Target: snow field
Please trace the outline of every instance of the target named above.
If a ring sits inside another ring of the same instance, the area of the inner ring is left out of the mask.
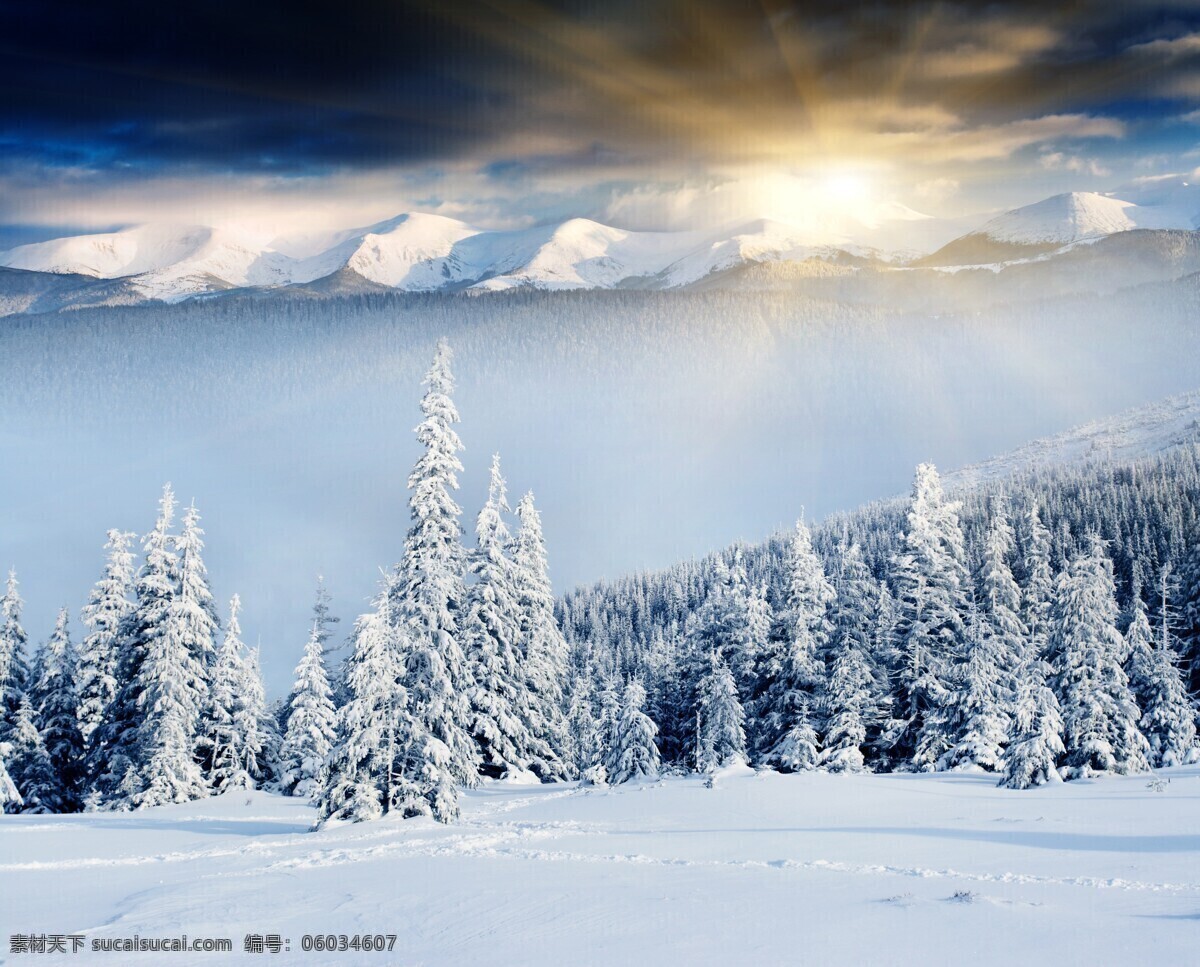
[[[1020,792],[995,788],[993,776],[959,774],[856,776],[726,773],[708,790],[696,776],[604,789],[496,784],[463,794],[461,821],[445,826],[425,820],[388,820],[309,831],[315,813],[298,801],[261,793],[241,793],[135,813],[3,817],[0,823],[1,928],[12,933],[84,933],[87,938],[141,936],[231,937],[235,953],[171,953],[172,965],[270,961],[276,964],[725,964],[748,963],[893,964],[1180,964],[1193,962],[1200,919],[1200,766],[1158,772],[1169,783],[1158,793],[1143,776],[1075,782]],[[398,934],[393,952],[304,953],[300,949],[303,934]],[[261,956],[241,952],[246,933],[278,933],[291,940],[291,952]],[[150,963],[154,958],[89,951],[56,962]]]

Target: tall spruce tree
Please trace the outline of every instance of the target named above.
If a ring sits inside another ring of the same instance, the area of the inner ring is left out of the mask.
[[[1014,681],[1004,663],[1012,660],[1004,634],[998,633],[991,614],[984,615],[975,611],[968,618],[966,650],[952,675],[953,686],[937,712],[944,720],[946,732],[955,736],[955,743],[938,761],[938,768],[945,770],[994,772],[1001,766],[1010,725],[1010,711],[1015,704],[1015,697],[1008,692]]]
[[[81,808],[81,786],[83,775],[83,741],[79,730],[77,717],[78,701],[75,684],[76,655],[69,633],[67,608],[62,608],[59,613],[54,631],[42,648],[36,663],[37,677],[31,683],[29,694],[35,714],[35,724],[42,738],[54,775],[53,812],[75,812]]]
[[[25,652],[27,636],[21,624],[23,602],[19,594],[15,570],[9,570],[5,592],[0,601],[0,741],[6,740],[14,727],[17,709],[25,693],[29,674]]]
[[[1016,683],[1012,673],[1025,659],[1024,653],[1029,634],[1021,615],[1022,606],[1021,591],[1012,573],[1012,562],[1015,551],[1015,534],[1008,517],[1006,499],[993,496],[991,503],[991,513],[984,544],[983,562],[980,574],[978,601],[982,623],[982,636],[988,640],[989,651],[994,655],[1001,689],[1000,701],[1003,714],[1010,715],[1015,701]]]
[[[100,725],[109,706],[116,697],[118,685],[116,678],[121,631],[124,622],[132,615],[135,606],[131,598],[133,592],[134,556],[130,549],[135,534],[112,529],[107,532],[107,559],[102,576],[90,592],[88,602],[82,610],[82,622],[88,630],[79,652],[77,683],[79,705],[78,718],[81,736],[86,744]]]
[[[952,745],[954,737],[945,730],[945,719],[938,710],[949,694],[947,682],[951,664],[963,644],[967,586],[963,538],[958,516],[959,503],[946,500],[938,473],[930,463],[917,467],[901,552],[893,562],[893,578],[897,596],[896,657],[896,718],[888,734],[894,760],[918,769],[932,769]]]
[[[346,685],[351,699],[339,711],[336,744],[332,750],[320,783],[319,820],[322,825],[331,821],[362,821],[378,818],[390,804],[396,748],[396,733],[406,720],[406,696],[398,680],[400,672],[394,638],[395,621],[390,612],[392,597],[390,583],[375,601],[375,610],[359,618],[352,636],[352,650],[347,667]]]
[[[609,783],[617,784],[629,781],[657,777],[660,769],[660,757],[655,740],[657,728],[653,721],[644,713],[645,690],[638,680],[631,680],[626,686],[623,698],[621,714],[617,728],[617,740],[612,750],[608,770]]]
[[[35,721],[34,710],[28,696],[22,695],[17,704],[12,730],[6,745],[10,748],[6,765],[10,777],[18,790],[20,803],[10,801],[7,810],[33,813],[56,813],[65,811],[68,804],[64,801],[60,782]]]
[[[332,690],[325,671],[321,623],[316,618],[303,656],[295,671],[295,682],[286,709],[286,732],[281,751],[281,790],[286,794],[315,801],[320,795],[323,768],[336,740],[337,712],[332,700]]]
[[[241,639],[239,616],[241,608],[240,598],[235,594],[230,601],[228,622],[222,643],[216,654],[212,669],[205,734],[201,743],[205,757],[210,762],[209,779],[214,792],[221,793],[236,789],[254,789],[264,777],[263,759],[265,747],[262,724],[264,709],[261,681]]]
[[[1125,774],[1148,771],[1148,744],[1138,728],[1139,712],[1121,664],[1126,645],[1116,626],[1118,611],[1111,563],[1101,538],[1093,533],[1087,537],[1084,551],[1077,556],[1057,584],[1050,641],[1051,653],[1062,656],[1056,679],[1056,690],[1064,718],[1067,774],[1071,779],[1107,773]]]
[[[1040,506],[1033,501],[1024,517],[1025,529],[1023,543],[1022,565],[1023,581],[1021,601],[1021,616],[1027,635],[1026,653],[1046,660],[1054,587],[1054,580],[1051,565],[1051,539],[1049,530],[1042,521]]]
[[[1048,666],[1031,649],[1017,675],[1017,695],[1012,722],[1013,738],[1005,754],[1003,775],[999,784],[1015,790],[1062,781],[1056,764],[1065,751],[1062,739],[1064,725],[1055,693],[1047,684]]]
[[[129,809],[144,786],[151,737],[150,698],[146,693],[150,675],[145,665],[152,640],[175,633],[173,606],[177,591],[178,565],[171,533],[176,502],[170,485],[164,486],[155,526],[143,539],[144,560],[135,580],[135,607],[118,628],[116,681],[119,689],[90,738],[87,770],[91,787],[90,804],[106,808]]]
[[[16,787],[6,767],[6,762],[12,757],[12,745],[8,743],[0,743],[0,813],[18,812],[25,802]]]
[[[492,461],[488,498],[478,516],[476,526],[477,547],[471,558],[471,570],[477,579],[468,591],[465,615],[461,623],[465,652],[472,681],[468,694],[470,705],[470,728],[482,759],[481,772],[495,779],[527,772],[532,758],[544,761],[551,756],[549,748],[533,730],[542,720],[528,689],[519,646],[522,629],[515,565],[505,553],[510,539],[503,515],[508,512],[505,485],[497,454]]]
[[[593,705],[593,692],[590,675],[578,672],[571,679],[565,728],[566,741],[564,748],[563,760],[568,769],[567,778],[578,779],[588,769],[596,765],[600,754],[596,714]]]
[[[451,351],[442,339],[423,384],[427,388],[420,407],[424,416],[415,432],[424,450],[409,478],[411,527],[406,538],[404,560],[397,566],[390,611],[397,626],[394,641],[399,644],[408,712],[413,721],[412,744],[404,747],[424,778],[409,776],[446,804],[450,799],[440,768],[424,761],[418,749],[427,749],[440,762],[443,757],[454,781],[471,787],[478,783],[478,757],[475,744],[466,730],[469,675],[459,639],[459,622],[465,595],[463,579],[465,555],[461,542],[460,509],[450,493],[458,487],[457,473],[463,469],[457,453],[463,448],[453,427],[460,419],[450,396],[454,386],[450,368]]]
[[[1175,588],[1169,567],[1164,567],[1159,579],[1159,607],[1158,634],[1147,652],[1136,651],[1132,635],[1127,635],[1130,653],[1131,685],[1140,702],[1143,714],[1139,725],[1149,744],[1151,765],[1158,767],[1178,766],[1197,759],[1195,710],[1186,692],[1185,681],[1174,644],[1172,596]],[[1146,646],[1139,642],[1136,647],[1140,649]]]
[[[709,673],[701,683],[698,713],[696,763],[697,772],[708,773],[732,764],[746,762],[745,718],[734,676],[719,651],[713,650]]]
[[[516,509],[519,526],[512,548],[517,603],[520,616],[520,652],[529,702],[527,715],[532,735],[539,748],[531,760],[531,769],[543,779],[564,778],[566,773],[561,754],[565,739],[562,683],[567,679],[568,647],[554,612],[554,599],[549,573],[548,558],[541,520],[532,492],[527,492],[518,503]]]
[[[797,739],[812,727],[806,712],[820,698],[825,676],[824,661],[831,629],[827,611],[837,596],[826,575],[822,562],[813,549],[809,529],[801,518],[796,523],[786,558],[787,591],[778,634],[765,646],[759,658],[757,678],[750,705],[755,721],[755,758],[762,763],[790,770],[797,766]]]
[[[832,772],[862,772],[865,766],[864,748],[869,729],[880,721],[880,683],[872,660],[875,626],[878,620],[878,593],[874,593],[874,583],[857,544],[839,544],[837,552],[836,596],[833,608],[831,640],[828,655],[832,657],[827,686],[822,701],[825,723],[825,742],[818,764]]]

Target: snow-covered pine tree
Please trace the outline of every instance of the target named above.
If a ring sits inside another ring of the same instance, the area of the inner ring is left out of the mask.
[[[1149,700],[1151,670],[1156,642],[1140,592],[1134,593],[1131,605],[1131,616],[1124,637],[1127,656],[1125,666],[1130,688],[1134,695],[1139,707],[1144,710]]]
[[[108,553],[103,575],[93,588],[82,611],[82,621],[88,630],[79,652],[77,682],[79,704],[78,719],[81,736],[86,744],[103,719],[106,710],[116,696],[118,653],[122,625],[135,610],[132,600],[134,568],[134,556],[130,548],[136,536],[132,533],[112,529],[107,532],[106,549]]]
[[[425,740],[427,734],[446,750],[448,769],[455,782],[472,787],[478,783],[478,758],[475,744],[466,729],[469,674],[459,640],[458,622],[465,596],[463,579],[465,554],[461,542],[460,509],[450,492],[458,488],[457,473],[463,469],[457,454],[463,447],[453,427],[459,418],[450,396],[454,386],[450,368],[451,352],[445,340],[440,340],[432,366],[422,381],[427,390],[420,404],[424,417],[415,431],[424,450],[409,478],[411,525],[405,544],[405,553],[391,585],[392,602],[389,610],[396,625],[392,640],[399,645],[408,710],[415,726],[411,748],[428,749],[440,761],[441,751]],[[444,778],[435,767],[436,777],[422,781],[430,793],[448,802],[449,794],[433,792],[444,785]],[[423,773],[426,765],[419,752],[413,754]]]
[[[201,755],[208,764],[208,775],[213,791],[218,794],[234,789],[253,788],[251,777],[245,772],[241,753],[243,745],[235,720],[235,712],[241,700],[239,692],[242,682],[242,645],[240,639],[240,627],[237,616],[241,603],[236,594],[230,602],[230,615],[222,644],[218,650],[210,674],[210,686],[208,692],[208,705],[204,718],[204,732],[200,740]]]
[[[1051,565],[1051,534],[1042,521],[1039,504],[1033,501],[1024,518],[1022,568],[1023,580],[1021,617],[1026,630],[1028,646],[1025,650],[1035,656],[1048,661],[1047,648],[1051,611],[1054,594],[1054,581]]]
[[[336,743],[330,754],[320,782],[319,822],[372,820],[380,817],[389,804],[396,747],[396,734],[406,718],[406,697],[398,681],[399,669],[393,636],[394,620],[390,613],[391,582],[375,601],[375,610],[358,618],[352,637],[352,650],[347,666],[346,684],[350,695],[350,701],[339,710]]]
[[[780,616],[779,632],[766,643],[759,658],[753,697],[748,704],[752,712],[755,755],[757,761],[789,771],[800,762],[794,753],[801,750],[807,758],[807,745],[796,741],[813,726],[801,712],[820,699],[825,676],[824,661],[831,629],[827,611],[837,596],[825,573],[823,564],[813,549],[809,530],[803,519],[798,519],[785,562],[787,585],[786,603]]]
[[[1005,716],[1010,713],[1015,697],[1016,684],[1012,674],[1025,658],[1024,652],[1029,633],[1021,617],[1022,604],[1021,591],[1013,575],[1011,564],[1015,547],[1015,533],[1009,521],[1005,498],[994,496],[991,502],[991,514],[985,539],[979,585],[979,610],[983,625],[982,634],[989,642],[989,649],[994,656],[1002,690],[1001,703]]]
[[[1195,711],[1188,697],[1173,638],[1171,597],[1174,589],[1169,567],[1164,567],[1160,579],[1159,633],[1148,654],[1137,656],[1134,641],[1130,638],[1130,663],[1136,677],[1132,684],[1144,711],[1139,725],[1149,744],[1151,764],[1156,767],[1169,767],[1193,762],[1197,759]]]
[[[1073,779],[1107,773],[1125,774],[1148,771],[1148,744],[1138,728],[1139,712],[1121,664],[1126,645],[1116,626],[1118,613],[1111,563],[1101,537],[1089,534],[1084,548],[1058,581],[1052,618],[1050,653],[1062,656],[1054,684],[1064,719],[1067,775]]]
[[[563,761],[568,768],[568,779],[578,779],[589,768],[596,764],[604,750],[600,749],[596,715],[593,705],[593,696],[590,676],[578,672],[571,679],[565,728],[566,741],[564,747]]]
[[[288,703],[286,715],[286,732],[281,751],[282,772],[280,786],[285,794],[315,801],[319,795],[322,771],[336,739],[337,712],[332,701],[332,691],[326,674],[321,636],[322,629],[319,619],[314,619],[313,628],[302,658],[295,671],[295,682]]]
[[[544,780],[564,777],[566,772],[561,755],[564,742],[563,684],[567,674],[568,647],[554,612],[554,599],[549,573],[548,558],[541,520],[530,491],[519,500],[516,509],[519,527],[513,543],[512,556],[516,586],[516,598],[521,618],[520,650],[527,694],[530,700],[528,716],[532,735],[542,748],[531,759],[531,769]]]
[[[177,594],[173,604],[179,626],[179,634],[199,674],[188,686],[192,692],[189,703],[201,710],[201,717],[208,705],[208,690],[211,671],[216,655],[216,636],[219,626],[216,609],[202,556],[204,545],[199,513],[193,501],[184,512],[179,535],[174,540],[179,565]],[[195,752],[206,775],[212,767],[202,741]],[[202,722],[199,726],[202,734],[206,730]]]
[[[597,748],[597,753],[593,756],[594,764],[602,764],[607,770],[607,763],[611,760],[612,750],[617,746],[619,739],[620,707],[620,696],[617,683],[610,677],[606,677],[598,696],[598,712],[595,729]]]
[[[30,683],[29,696],[35,715],[35,724],[41,736],[52,767],[55,785],[52,802],[43,794],[42,801],[56,812],[74,812],[80,810],[83,757],[83,743],[77,720],[78,699],[75,687],[76,655],[68,630],[68,613],[65,607],[59,612],[54,631],[42,648],[36,663],[37,678]]]
[[[5,593],[0,600],[0,742],[7,738],[15,724],[16,712],[27,687],[29,673],[25,653],[27,636],[21,624],[23,602],[19,594],[15,570],[10,570],[7,577]]]
[[[144,667],[151,640],[166,634],[173,624],[173,604],[177,589],[178,560],[173,548],[171,531],[176,503],[171,486],[167,484],[160,499],[155,527],[143,540],[144,559],[135,581],[135,608],[118,629],[116,680],[118,691],[91,737],[88,756],[89,802],[104,808],[133,809],[135,795],[141,791],[149,750],[147,739],[149,698],[144,694],[148,683]]]
[[[893,561],[893,579],[897,596],[895,720],[887,735],[894,761],[919,769],[932,769],[953,743],[954,736],[945,732],[944,717],[936,713],[947,695],[946,681],[952,662],[962,646],[967,583],[963,538],[958,515],[959,503],[946,500],[937,471],[931,464],[922,464],[917,468],[901,554]]]
[[[1053,691],[1047,684],[1048,666],[1031,648],[1017,675],[1017,696],[1013,715],[1012,740],[1005,754],[1003,776],[998,784],[1015,790],[1062,781],[1056,764],[1065,751],[1062,739],[1064,726],[1058,702]]]
[[[495,779],[527,772],[532,759],[545,760],[552,757],[548,746],[534,732],[542,717],[529,690],[519,649],[522,630],[515,565],[506,554],[509,536],[503,515],[509,510],[505,486],[498,455],[493,456],[488,497],[476,520],[477,547],[471,557],[471,570],[477,579],[468,590],[465,614],[460,624],[472,684],[468,691],[470,710],[470,730],[478,747],[483,774]]]
[[[713,650],[709,674],[702,680],[699,692],[696,762],[696,772],[709,773],[732,764],[746,762],[746,740],[744,726],[745,717],[734,676],[719,651]]]
[[[810,702],[807,696],[802,694],[797,697],[794,710],[790,715],[791,723],[787,731],[776,745],[772,752],[770,763],[783,772],[792,772],[811,771],[820,764],[820,740],[814,725]]]
[[[735,547],[731,565],[719,557],[713,562],[711,587],[702,605],[688,620],[687,631],[692,652],[701,666],[695,670],[698,678],[705,674],[714,650],[719,652],[723,661],[730,669],[740,690],[752,688],[755,681],[759,647],[766,643],[756,641],[750,615],[750,596],[741,547]]]
[[[955,743],[937,763],[940,770],[992,772],[1001,766],[1010,723],[1010,712],[1016,698],[1008,693],[1013,681],[1005,671],[1003,661],[1011,661],[1004,633],[998,633],[990,614],[986,616],[975,611],[970,614],[967,625],[967,638],[965,655],[952,674],[953,685],[936,714],[944,719],[946,731],[955,736]]]
[[[871,659],[875,626],[879,617],[872,612],[878,607],[878,595],[872,597],[874,583],[857,544],[843,545],[838,548],[837,593],[833,611],[830,653],[833,657],[826,690],[822,700],[825,714],[825,743],[818,764],[832,772],[861,772],[866,768],[863,749],[867,740],[868,729],[879,722],[881,685]]]
[[[613,749],[608,766],[609,783],[616,784],[634,780],[658,777],[660,767],[660,756],[655,740],[657,728],[653,721],[644,713],[645,690],[638,680],[631,680],[625,687],[621,715],[617,729],[617,742]]]
[[[10,747],[7,762],[7,770],[23,801],[19,807],[11,802],[7,808],[11,811],[35,813],[53,813],[63,811],[60,784],[34,719],[34,711],[28,697],[22,696],[17,705],[12,730],[6,745]]]
[[[272,781],[278,775],[280,739],[276,722],[267,707],[260,666],[259,648],[247,649],[242,663],[240,697],[235,713],[235,728],[243,740],[242,751],[243,767],[257,788]]]
[[[242,640],[239,617],[241,606],[240,597],[235,594],[230,601],[228,625],[213,665],[207,719],[209,729],[200,744],[211,762],[210,780],[214,791],[219,793],[234,789],[252,789],[261,786],[271,775],[273,760],[273,744],[277,742],[273,723],[267,710],[256,650],[247,650]]]
[[[182,520],[181,532],[175,541],[179,564],[179,588],[176,608],[179,613],[183,640],[194,661],[207,673],[215,660],[217,646],[215,639],[219,626],[216,608],[202,556],[204,531],[200,527],[200,515],[193,501],[185,511]],[[196,698],[197,704],[203,704],[203,695]]]
[[[12,756],[12,747],[10,743],[0,743],[0,813],[19,812],[24,802],[4,763]]]

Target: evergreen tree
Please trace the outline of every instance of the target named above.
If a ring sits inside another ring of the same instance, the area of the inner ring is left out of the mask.
[[[212,670],[205,721],[205,733],[201,741],[202,756],[209,764],[209,781],[217,794],[233,789],[253,788],[253,781],[243,766],[243,738],[239,733],[235,715],[241,699],[240,691],[243,676],[240,631],[237,615],[241,602],[235,595],[230,603],[230,617],[222,644],[217,653]]]
[[[8,743],[2,743],[0,747],[0,813],[19,812],[24,803],[24,801],[11,778],[5,764],[12,756],[12,746]]]
[[[241,671],[240,698],[234,716],[236,731],[243,741],[241,749],[242,767],[256,787],[260,787],[277,775],[280,740],[276,723],[267,708],[261,673],[258,648],[247,649]]]
[[[1161,600],[1158,638],[1148,655],[1139,656],[1135,663],[1132,640],[1130,664],[1136,667],[1135,693],[1141,698],[1143,713],[1140,726],[1149,743],[1151,764],[1156,767],[1176,766],[1194,761],[1197,755],[1195,713],[1187,694],[1172,636],[1171,582],[1169,568],[1164,568],[1161,577]]]
[[[554,599],[549,574],[548,559],[541,521],[532,493],[526,493],[517,504],[516,513],[520,524],[513,546],[512,556],[516,586],[516,599],[521,618],[520,633],[520,651],[529,702],[527,716],[533,738],[538,743],[539,751],[531,760],[531,768],[543,779],[564,778],[565,771],[560,754],[564,741],[563,695],[562,684],[567,677],[568,647],[554,612]]]
[[[820,764],[819,738],[812,722],[809,700],[802,696],[797,699],[795,710],[790,717],[791,723],[788,730],[776,745],[771,756],[770,763],[783,772],[811,771]]]
[[[1154,633],[1151,629],[1144,602],[1139,593],[1134,595],[1131,608],[1132,614],[1124,637],[1127,656],[1125,663],[1129,685],[1140,708],[1144,710],[1150,701],[1151,678],[1155,647]]]
[[[69,634],[67,608],[62,608],[59,613],[53,634],[43,647],[37,663],[37,678],[31,683],[30,700],[35,712],[35,723],[41,735],[54,774],[53,812],[76,812],[81,806],[81,792],[83,744],[77,721],[78,700],[75,686],[76,656]]]
[[[824,747],[818,763],[831,772],[861,772],[865,769],[863,750],[867,735],[867,722],[875,704],[872,692],[874,683],[871,669],[860,647],[848,641],[833,663],[826,700],[829,712]]]
[[[414,728],[405,749],[424,778],[408,777],[448,804],[451,799],[439,764],[444,757],[452,781],[473,787],[478,781],[478,759],[475,744],[466,730],[469,676],[459,639],[459,619],[465,595],[462,577],[465,554],[461,544],[460,509],[452,497],[462,466],[457,454],[463,448],[453,427],[459,416],[450,397],[453,387],[449,348],[444,340],[439,343],[433,364],[424,380],[426,392],[420,404],[424,417],[415,432],[424,451],[409,478],[411,526],[406,539],[405,554],[392,585],[392,618],[396,623],[395,640],[403,660],[403,683]],[[428,749],[433,759],[426,762],[419,749]]]
[[[178,576],[178,560],[173,548],[171,531],[176,503],[170,484],[164,487],[154,528],[143,540],[144,560],[135,580],[135,608],[118,629],[117,694],[105,710],[100,726],[93,731],[89,747],[88,773],[92,786],[91,802],[108,808],[127,809],[134,807],[134,797],[142,791],[154,727],[165,707],[151,719],[151,697],[146,693],[152,671],[145,667],[151,644],[164,636],[177,638],[173,612]],[[194,690],[184,689],[189,697]],[[165,657],[160,647],[159,658]]]
[[[320,785],[319,813],[321,825],[332,821],[364,821],[380,817],[390,802],[396,746],[396,733],[406,717],[404,691],[398,682],[399,670],[393,636],[394,621],[390,612],[390,585],[376,601],[376,610],[358,619],[352,639],[353,648],[348,664],[346,682],[351,700],[339,710],[337,740]]]
[[[6,740],[14,727],[17,709],[25,693],[29,674],[25,656],[27,637],[20,623],[23,603],[19,593],[15,571],[9,570],[5,593],[0,600],[0,741]]]
[[[215,661],[216,651],[215,637],[219,627],[215,603],[209,585],[207,571],[202,559],[204,531],[199,527],[200,515],[193,501],[184,513],[180,535],[175,540],[179,566],[179,586],[176,606],[181,626],[180,633],[192,659],[206,673],[202,681],[207,681],[207,673]],[[203,695],[198,693],[194,701],[203,705]]]
[[[1040,507],[1033,501],[1025,517],[1026,527],[1022,565],[1024,580],[1021,601],[1021,617],[1026,630],[1028,646],[1025,650],[1035,657],[1047,658],[1047,651],[1052,603],[1054,594],[1054,583],[1050,560],[1051,534],[1042,521]]]
[[[337,713],[332,701],[332,691],[325,672],[321,624],[318,616],[314,621],[311,635],[295,672],[295,683],[288,702],[286,714],[286,733],[281,752],[281,790],[286,794],[315,801],[319,795],[322,770],[336,739]]]
[[[616,784],[632,780],[658,777],[660,766],[660,756],[655,740],[657,728],[653,721],[644,713],[645,691],[642,685],[634,679],[626,685],[620,719],[617,730],[617,741],[613,749],[608,768],[609,783]]]
[[[589,768],[597,763],[600,751],[596,714],[593,706],[591,680],[586,674],[577,674],[572,677],[565,728],[566,740],[563,759],[569,769],[568,778],[577,779]]]
[[[1111,565],[1102,540],[1094,534],[1088,537],[1086,548],[1070,565],[1068,572],[1060,578],[1056,592],[1051,634],[1051,652],[1063,656],[1055,687],[1064,717],[1068,774],[1074,778],[1113,772],[1120,774],[1148,771],[1148,744],[1138,729],[1139,713],[1121,664],[1126,645],[1116,626],[1118,613]]]
[[[828,581],[821,561],[812,548],[811,534],[801,518],[796,523],[786,562],[787,595],[781,623],[781,633],[765,647],[759,661],[755,698],[750,702],[756,723],[756,758],[764,763],[790,770],[784,759],[795,761],[797,736],[812,728],[806,714],[802,714],[820,694],[824,679],[823,656],[828,647],[830,628],[827,613],[836,596],[833,586]]]
[[[832,772],[862,772],[865,766],[863,747],[867,741],[868,729],[880,720],[880,685],[871,659],[878,615],[878,597],[872,600],[873,581],[857,544],[838,547],[837,590],[832,619],[831,654],[833,658],[822,703],[825,715],[825,743],[818,764]]]
[[[1057,699],[1053,691],[1046,683],[1048,665],[1031,651],[1017,675],[1018,689],[1013,718],[1013,739],[1005,754],[1003,775],[999,784],[1008,788],[1021,789],[1062,781],[1056,764],[1065,751],[1062,739],[1064,726]]]
[[[696,770],[702,773],[715,771],[728,765],[746,762],[746,742],[744,726],[744,713],[732,673],[719,651],[713,651],[709,673],[701,683],[698,716]]]
[[[750,610],[750,596],[741,549],[735,548],[732,566],[717,558],[713,566],[713,583],[703,604],[688,623],[689,638],[695,655],[706,666],[714,649],[729,667],[740,689],[751,689],[755,683],[759,648],[763,643],[755,639]]]
[[[981,570],[979,603],[983,625],[982,634],[988,640],[990,653],[994,655],[1003,693],[1000,697],[1004,713],[1009,712],[1015,699],[1015,680],[1012,673],[1024,659],[1024,652],[1029,633],[1021,617],[1022,602],[1020,589],[1012,573],[1011,564],[1015,547],[1015,533],[1009,521],[1004,500],[994,496],[984,547],[983,565]]]
[[[612,760],[612,751],[618,746],[620,730],[620,699],[616,684],[612,678],[606,678],[598,698],[598,713],[596,729],[598,752],[594,757],[594,764],[603,764],[607,771],[607,764]]]
[[[505,554],[509,534],[502,515],[509,510],[498,455],[493,458],[488,498],[477,518],[477,547],[470,566],[477,579],[468,591],[466,613],[462,623],[466,654],[473,682],[467,694],[470,702],[470,727],[482,761],[481,771],[494,779],[526,772],[533,757],[545,761],[551,754],[547,745],[532,732],[542,720],[527,687],[519,646],[522,623],[517,596],[516,567]]]
[[[967,652],[954,677],[954,686],[936,713],[944,717],[946,732],[956,736],[955,744],[938,763],[939,769],[995,772],[1001,765],[1010,722],[1008,709],[1015,703],[1015,697],[1008,694],[1010,678],[1003,670],[1002,662],[1011,660],[1004,634],[998,634],[991,615],[973,614],[969,622]]]
[[[966,613],[966,577],[963,539],[958,516],[959,504],[945,499],[937,470],[928,463],[917,468],[901,554],[893,561],[898,610],[896,633],[897,657],[897,718],[889,732],[893,757],[918,769],[931,769],[952,745],[954,736],[946,732],[939,708],[948,695],[946,680],[963,640],[962,615]]]
[[[82,612],[82,620],[88,630],[79,653],[77,683],[79,703],[78,717],[81,736],[85,744],[100,725],[109,706],[116,696],[118,686],[116,676],[122,624],[133,614],[134,606],[131,597],[133,590],[134,556],[130,550],[135,534],[112,529],[108,531],[105,549],[109,552],[103,575],[94,587]]]
[[[29,699],[23,696],[18,702],[11,734],[7,744],[10,748],[7,763],[7,770],[18,791],[21,805],[10,803],[7,808],[11,811],[34,813],[54,813],[66,811],[61,794],[61,786],[41,736],[34,721],[34,713]]]

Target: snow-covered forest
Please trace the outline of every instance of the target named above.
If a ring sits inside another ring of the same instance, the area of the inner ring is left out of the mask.
[[[0,680],[3,684],[0,788],[8,811],[126,810],[193,800],[234,789],[271,788],[316,802],[320,821],[373,819],[386,814],[456,819],[459,793],[484,777],[531,782],[576,779],[602,786],[681,770],[711,774],[738,764],[786,772],[967,771],[988,773],[1014,789],[1107,773],[1128,774],[1197,760],[1195,690],[1200,676],[1200,555],[1196,554],[1200,448],[1185,444],[1155,458],[1036,471],[948,496],[933,465],[918,466],[910,496],[832,518],[812,532],[802,519],[787,536],[553,599],[540,516],[530,493],[511,507],[498,455],[469,548],[455,494],[462,469],[449,345],[442,341],[423,382],[418,459],[408,480],[411,528],[369,611],[354,622],[345,659],[326,660],[335,647],[329,594],[319,587],[311,627],[287,700],[267,706],[257,651],[242,642],[236,594],[222,623],[209,583],[197,505],[182,510],[168,484],[137,564],[134,534],[109,530],[104,569],[80,614],[86,633],[76,647],[66,609],[31,659],[15,573],[0,603]]]

